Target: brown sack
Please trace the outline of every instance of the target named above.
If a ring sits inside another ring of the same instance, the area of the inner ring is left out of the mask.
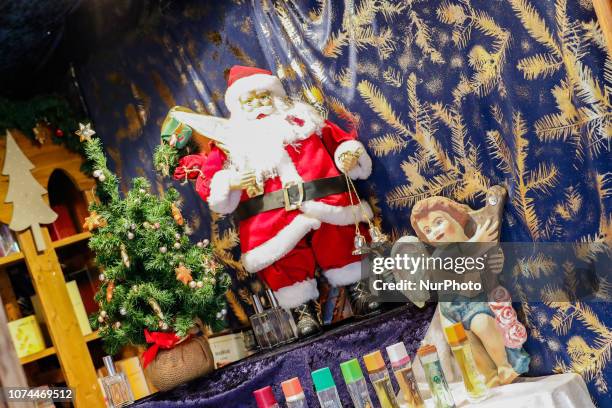
[[[155,358],[146,368],[146,373],[153,385],[161,391],[169,390],[181,384],[202,376],[210,372],[214,369],[213,355],[206,337],[197,337],[179,344],[173,348],[168,350],[160,349]]]

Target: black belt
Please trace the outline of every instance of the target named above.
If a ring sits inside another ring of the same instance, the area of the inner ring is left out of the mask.
[[[313,200],[340,193],[349,192],[344,175],[320,179],[307,182],[294,182],[284,185],[282,189],[254,197],[240,203],[235,212],[238,220],[243,220],[263,212],[281,208],[283,208],[287,211],[298,209],[303,201]]]

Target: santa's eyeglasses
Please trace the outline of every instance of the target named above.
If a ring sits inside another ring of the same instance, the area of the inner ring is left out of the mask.
[[[239,100],[242,108],[251,109],[257,108],[263,106],[272,106],[272,100],[270,92],[265,91],[263,92],[251,92],[246,98],[240,97]]]

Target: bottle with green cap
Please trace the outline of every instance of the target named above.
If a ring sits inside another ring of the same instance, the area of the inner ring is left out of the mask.
[[[357,358],[341,363],[340,365],[344,380],[346,384],[352,401],[355,408],[372,408],[373,404],[368,391],[367,384]]]
[[[318,398],[319,401],[322,408],[343,408],[338,394],[337,389],[330,370],[328,367],[325,367],[311,372],[311,375]]]

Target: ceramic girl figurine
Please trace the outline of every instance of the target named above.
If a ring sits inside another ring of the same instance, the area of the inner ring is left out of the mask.
[[[490,385],[511,383],[515,378],[528,370],[529,356],[521,347],[526,338],[525,327],[517,320],[508,292],[490,279],[491,273],[485,273],[479,281],[484,281],[485,290],[478,293],[457,293],[450,302],[439,302],[439,308],[443,327],[459,322],[470,332],[477,363],[487,360],[493,363],[497,376],[486,376]],[[411,223],[420,241],[433,247],[432,257],[443,257],[457,255],[456,243],[471,242],[475,243],[496,242],[498,237],[498,222],[494,214],[478,217],[474,217],[470,208],[447,198],[436,196],[418,202],[412,210]],[[485,246],[478,245],[470,246],[459,247],[466,251],[479,251],[483,253],[462,253],[471,256],[481,256],[484,252],[491,253],[487,261],[488,272],[500,273],[503,256],[495,245]],[[429,275],[437,280],[446,272],[436,271],[428,271]],[[501,207],[499,198],[491,199],[489,195],[488,205]],[[414,241],[414,237],[405,237],[399,241],[407,242]],[[483,272],[465,271],[465,275]],[[497,193],[501,190],[491,190]]]

